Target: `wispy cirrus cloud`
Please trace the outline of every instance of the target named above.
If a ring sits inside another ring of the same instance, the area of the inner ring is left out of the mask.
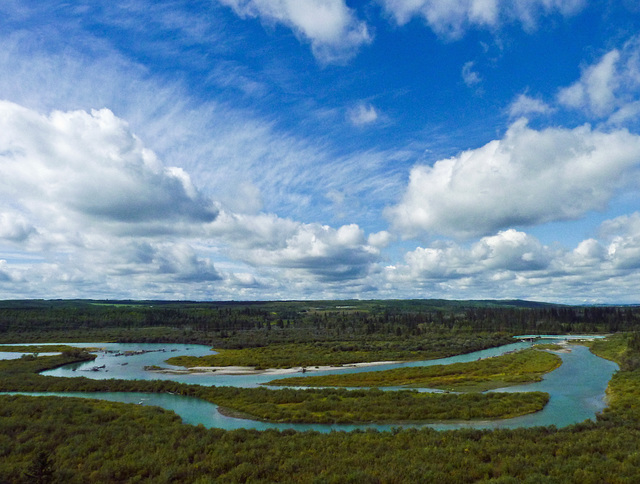
[[[439,35],[450,38],[460,38],[468,28],[474,27],[494,29],[507,22],[519,22],[528,30],[534,29],[539,18],[551,14],[559,14],[565,16],[573,15],[581,10],[586,4],[585,0],[532,0],[524,2],[517,2],[506,0],[451,0],[446,2],[435,0],[379,0],[387,11],[399,25],[404,25],[414,17],[421,17],[431,29]]]

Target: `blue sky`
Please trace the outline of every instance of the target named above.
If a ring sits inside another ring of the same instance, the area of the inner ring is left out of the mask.
[[[368,0],[48,1],[6,0],[0,4],[0,298],[281,299],[362,298],[519,298],[570,303],[637,303],[640,290],[640,8],[634,0]]]

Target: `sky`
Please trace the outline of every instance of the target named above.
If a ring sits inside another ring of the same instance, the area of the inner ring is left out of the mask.
[[[573,304],[640,303],[640,3],[633,0],[240,0],[3,0],[0,4],[0,299],[45,298],[240,300],[444,298],[451,299],[523,299]]]

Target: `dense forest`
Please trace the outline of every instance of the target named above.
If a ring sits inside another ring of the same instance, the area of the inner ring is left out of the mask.
[[[69,398],[0,395],[0,482],[330,482],[379,483],[430,482],[552,482],[640,482],[640,336],[637,332],[640,307],[577,307],[515,301],[379,301],[223,302],[215,303],[110,301],[0,301],[0,343],[99,341],[146,341],[203,343],[226,349],[265,348],[274,345],[318,343],[324,351],[365,351],[381,347],[397,350],[430,344],[455,346],[455,352],[472,351],[483,341],[495,344],[514,334],[527,334],[604,332],[617,334],[592,345],[592,352],[618,362],[621,368],[608,385],[609,407],[594,421],[559,429],[552,427],[492,431],[476,430],[443,431],[407,429],[390,432],[365,431],[321,433],[285,431],[220,430],[182,424],[177,415],[156,408]],[[41,369],[93,356],[67,347],[62,357],[28,357],[0,364],[0,391],[142,391],[182,393],[234,406],[240,394],[254,414],[281,398],[298,399],[308,390],[230,389],[181,384],[169,381],[132,381],[45,377],[37,374]],[[355,395],[340,389],[317,389],[308,412],[341,400],[347,408],[356,405]],[[365,409],[380,419],[402,406],[384,391],[367,391],[370,406]],[[419,410],[427,405],[411,391],[400,397]],[[532,401],[507,405],[544,405],[544,395],[527,394]],[[456,395],[444,396],[450,400],[433,410],[455,409]]]
[[[336,339],[361,339],[364,335],[370,340],[398,337],[409,338],[441,331],[462,330],[478,332],[492,332],[549,334],[611,332],[635,330],[640,324],[640,306],[567,306],[521,301],[374,300],[370,301],[307,301],[229,302],[41,301],[0,301],[0,343],[21,342],[66,335],[68,342],[71,332],[78,337],[99,337],[110,336],[115,339],[133,338],[137,341],[173,341],[213,343],[220,347],[233,348],[264,345],[274,342],[318,341]]]

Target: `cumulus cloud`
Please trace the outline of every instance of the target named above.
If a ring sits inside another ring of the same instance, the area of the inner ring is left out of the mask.
[[[127,124],[108,110],[62,112],[58,110],[47,116],[6,101],[0,101],[0,191],[6,199],[11,198],[13,204],[19,204],[25,213],[30,213],[35,217],[46,217],[49,224],[54,219],[69,221],[74,213],[93,223],[126,225],[135,224],[138,231],[141,224],[165,225],[168,230],[175,222],[206,223],[215,219],[217,212],[211,201],[200,195],[191,182],[190,177],[180,168],[163,166],[157,158],[128,128]],[[22,225],[28,231],[27,225],[23,220]]]
[[[628,188],[640,162],[640,137],[625,130],[606,132],[595,130],[587,125],[573,129],[551,128],[539,131],[528,128],[526,120],[522,119],[511,125],[503,139],[493,141],[477,149],[466,151],[455,157],[438,161],[432,166],[417,165],[411,171],[409,184],[400,204],[386,209],[386,215],[394,227],[406,236],[414,236],[424,232],[460,237],[483,235],[508,227],[533,225],[552,221],[577,219],[589,211],[603,209],[611,198],[622,189]]]
[[[411,274],[413,278],[443,279],[468,277],[492,272],[499,273],[503,271],[521,272],[526,271],[536,271],[548,267],[552,259],[552,253],[550,249],[544,246],[535,238],[527,234],[513,229],[509,229],[492,236],[483,237],[469,248],[465,248],[457,244],[450,242],[443,245],[427,248],[419,247],[405,255],[406,266],[401,270]]]
[[[517,118],[533,114],[548,114],[552,112],[553,108],[540,99],[530,97],[526,94],[520,94],[512,103],[508,108],[509,116],[513,118]]]
[[[469,27],[496,28],[504,22],[518,21],[527,29],[534,29],[537,19],[541,16],[557,13],[565,16],[574,14],[581,10],[585,4],[585,0],[534,0],[522,1],[500,0],[450,0],[445,2],[437,0],[379,0],[387,11],[399,25],[407,24],[413,17],[422,17],[432,30],[440,35],[451,38],[459,38]]]
[[[503,298],[531,298],[539,300],[594,303],[614,300],[632,302],[637,300],[637,285],[640,281],[640,212],[605,221],[601,226],[598,238],[589,238],[582,241],[573,249],[555,244],[547,247],[532,235],[513,229],[504,230],[467,245],[449,241],[436,241],[429,247],[419,247],[406,253],[402,263],[386,267],[383,274],[387,281],[386,290],[426,297],[455,297],[494,298],[498,295]]]
[[[264,214],[254,216],[222,213],[218,220],[210,226],[210,233],[232,243],[231,254],[233,258],[245,261],[255,267],[273,267],[290,270],[311,276],[326,282],[337,282],[358,279],[367,275],[379,258],[379,247],[384,244],[386,236],[381,234],[374,236],[372,241],[368,241],[363,230],[355,224],[344,225],[336,229],[320,224],[305,224]]]
[[[393,235],[387,231],[382,231],[370,234],[368,238],[368,244],[373,247],[380,249],[387,247],[394,239]]]
[[[185,243],[178,243],[170,246],[156,255],[159,266],[159,272],[163,274],[170,274],[177,280],[183,282],[197,282],[216,281],[222,278],[210,260],[198,256],[191,246]]]
[[[35,227],[24,217],[18,214],[5,212],[6,213],[0,213],[0,239],[16,242],[24,242],[31,236],[37,233]]]
[[[205,227],[216,219],[218,211],[212,201],[200,194],[185,171],[176,167],[166,167],[130,130],[127,124],[108,110],[54,112],[47,116],[7,101],[0,101],[0,236],[1,248],[17,247],[20,252],[14,252],[18,265],[9,262],[2,274],[18,282],[41,297],[56,293],[62,286],[97,287],[113,292],[112,282],[121,277],[135,276],[140,284],[137,289],[144,287],[147,277],[159,276],[156,282],[192,282],[215,281],[221,278],[211,261],[198,255],[182,238],[202,234]],[[38,262],[34,264],[30,253],[37,253]],[[63,292],[70,297],[75,293]]]
[[[474,259],[480,261],[486,269],[494,269],[515,271],[538,270],[547,267],[551,258],[549,249],[545,247],[535,238],[525,233],[511,229],[497,233],[497,235],[483,238],[472,247],[471,254]]]
[[[0,283],[5,282],[11,282],[12,278],[9,273],[7,269],[7,261],[5,260],[0,260]]]
[[[384,273],[389,285],[401,291],[414,289],[414,293],[436,297],[486,297],[531,298],[558,302],[564,298],[569,302],[581,301],[590,302],[606,301],[612,298],[621,301],[635,301],[638,280],[637,269],[640,264],[640,231],[634,228],[629,231],[611,233],[611,240],[585,239],[574,249],[546,246],[529,234],[511,229],[499,232],[495,235],[484,237],[467,247],[453,242],[439,242],[430,247],[419,247],[405,255],[404,263],[386,267]],[[612,224],[620,227],[626,220],[615,220],[604,224],[610,229]],[[631,217],[640,222],[640,214]]]
[[[597,118],[610,117],[610,122],[618,124],[636,116],[640,113],[640,100],[638,96],[640,85],[640,37],[635,37],[630,40],[620,49],[614,49],[606,53],[596,62],[583,68],[580,79],[571,85],[559,90],[557,98],[559,103],[567,107],[581,110],[590,115]]]
[[[314,54],[320,61],[328,63],[341,62],[353,56],[360,46],[371,42],[372,38],[366,23],[357,19],[353,10],[349,8],[344,0],[311,0],[302,2],[298,0],[217,0],[221,3],[230,6],[240,17],[258,17],[263,21],[269,23],[281,23],[292,29],[297,35],[310,42]]]

